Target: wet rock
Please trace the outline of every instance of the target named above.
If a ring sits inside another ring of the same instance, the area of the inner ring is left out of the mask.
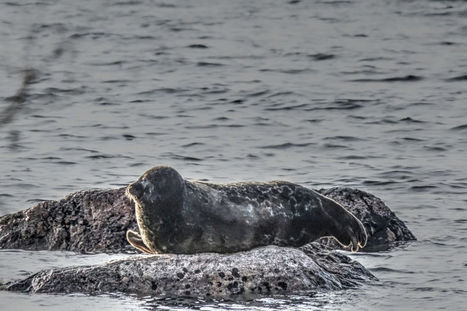
[[[246,298],[277,294],[293,294],[308,293],[319,290],[334,290],[352,288],[375,280],[374,276],[360,264],[341,253],[334,251],[323,245],[315,242],[298,249],[273,246],[268,246],[231,254],[206,253],[189,255],[146,255],[113,262],[98,266],[85,266],[44,270],[23,280],[4,285],[5,290],[35,293],[73,293],[100,294],[120,292],[125,294],[148,295],[155,297],[182,297],[227,299],[235,297]]]
[[[0,217],[0,248],[39,250],[67,250],[85,253],[90,252],[131,252],[135,250],[127,242],[125,236],[128,229],[137,228],[136,220],[134,214],[134,207],[126,197],[124,188],[110,190],[87,190],[74,193],[58,201],[48,201],[42,202],[29,209]]]
[[[29,209],[0,217],[0,249],[59,250],[66,250],[86,253],[107,252],[136,252],[125,239],[126,230],[137,228],[133,206],[124,194],[125,188],[111,190],[91,190],[81,191],[70,195],[59,201],[48,201],[40,203]],[[347,188],[333,188],[328,190],[323,189],[318,191],[347,207],[366,227],[369,237],[368,243],[364,250],[368,251],[388,249],[400,242],[416,239],[401,220],[378,198],[370,194],[357,189]],[[322,239],[322,242],[334,248],[341,247],[331,239]]]
[[[364,224],[368,235],[368,239],[367,246],[362,250],[367,252],[387,250],[402,243],[407,241],[416,240],[415,236],[412,233],[406,226],[389,208],[381,199],[371,194],[358,189],[350,188],[344,188],[336,187],[334,188],[317,190],[322,194],[340,203],[344,206]],[[327,238],[323,238],[319,241],[335,249],[342,248],[334,239]]]

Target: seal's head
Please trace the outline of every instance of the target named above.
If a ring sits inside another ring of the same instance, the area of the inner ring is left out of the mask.
[[[163,235],[167,234],[180,217],[180,211],[183,206],[183,193],[185,185],[184,181],[180,174],[172,168],[163,166],[159,166],[146,171],[138,180],[128,186],[126,190],[126,194],[135,204],[135,212],[141,237],[141,241],[138,240],[134,232],[127,233],[127,238],[132,245],[146,252],[156,253],[165,250],[165,246],[160,244],[157,237]],[[143,244],[148,250],[144,249]]]
[[[139,177],[137,181],[129,185],[126,190],[126,195],[142,208],[145,209],[164,209],[176,205],[175,203],[181,198],[180,194],[184,187],[184,181],[181,175],[174,168],[163,166],[158,166],[146,171],[143,175]]]

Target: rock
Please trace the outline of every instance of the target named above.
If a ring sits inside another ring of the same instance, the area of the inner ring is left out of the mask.
[[[85,253],[108,252],[133,252],[133,248],[126,240],[126,230],[138,228],[134,214],[134,207],[125,195],[125,188],[111,190],[87,190],[74,193],[58,201],[48,201],[42,202],[29,209],[0,217],[0,248],[38,250],[67,250]]]
[[[147,255],[111,262],[98,266],[84,266],[44,270],[23,280],[6,284],[3,288],[12,291],[21,291],[33,293],[70,293],[101,294],[118,292],[159,298],[170,297],[182,297],[228,299],[236,297],[249,299],[258,296],[281,294],[293,294],[308,293],[319,290],[334,290],[352,288],[376,279],[373,275],[360,264],[341,253],[331,250],[325,246],[317,243],[311,243],[299,249],[270,246],[258,248],[248,251],[229,254],[207,253],[188,255]]]
[[[70,195],[59,201],[48,201],[40,203],[29,209],[0,217],[0,249],[57,250],[66,250],[86,253],[107,252],[136,252],[125,239],[126,230],[137,228],[133,204],[124,196],[125,188],[111,190],[91,190],[81,191]],[[318,191],[347,207],[366,227],[369,238],[367,246],[364,251],[388,249],[401,242],[416,239],[401,220],[378,198],[368,193],[353,188],[333,188],[328,190],[323,189]],[[341,248],[334,240],[322,239],[322,242],[334,248]]]
[[[317,190],[322,194],[340,203],[344,206],[364,224],[368,235],[368,239],[367,246],[362,250],[367,252],[387,250],[402,243],[407,241],[416,240],[415,236],[412,233],[406,226],[386,205],[381,199],[369,193],[357,189],[336,187],[334,188]],[[342,248],[334,239],[327,238],[323,238],[319,241],[335,249]]]

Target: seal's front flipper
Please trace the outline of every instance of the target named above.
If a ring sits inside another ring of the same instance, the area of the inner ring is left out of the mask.
[[[141,251],[150,254],[154,254],[144,243],[139,233],[136,232],[131,230],[128,230],[126,234],[126,237],[128,241],[132,246]]]

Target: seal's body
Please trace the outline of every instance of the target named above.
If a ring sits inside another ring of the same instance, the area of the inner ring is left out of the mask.
[[[216,252],[223,253],[240,251],[271,244],[282,246],[300,246],[324,236],[334,236],[343,246],[350,246],[353,251],[364,246],[367,238],[365,230],[361,222],[336,202],[314,191],[293,183],[282,181],[263,183],[252,183],[216,184],[186,181],[171,167],[156,167],[149,170],[127,188],[127,196],[135,202],[135,208],[140,234],[132,231],[127,231],[127,239],[135,247],[147,253],[187,253]]]

